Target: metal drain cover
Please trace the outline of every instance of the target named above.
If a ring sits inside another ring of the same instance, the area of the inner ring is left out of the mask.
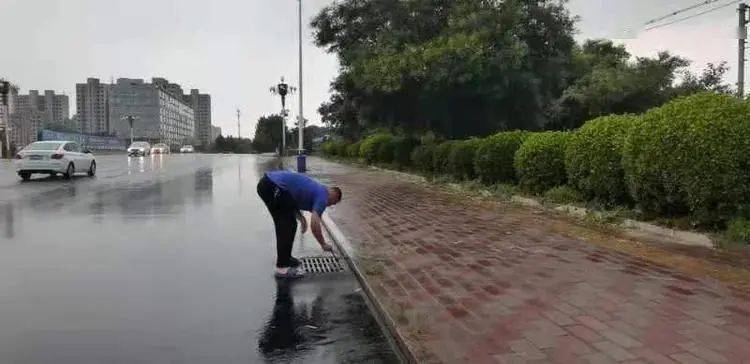
[[[314,256],[310,257],[304,257],[300,258],[302,265],[307,273],[316,274],[330,273],[341,272],[345,270],[344,266],[337,257],[329,256]]]

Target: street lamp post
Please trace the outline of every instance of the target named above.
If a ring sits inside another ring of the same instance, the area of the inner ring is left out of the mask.
[[[11,86],[9,82],[5,81],[0,81],[0,98],[2,99],[0,105],[3,106],[3,119],[5,123],[3,132],[5,137],[4,139],[6,152],[8,157],[11,158],[10,133],[10,119],[8,101],[8,95],[10,91]],[[2,152],[0,149],[0,159],[2,156]]]
[[[282,143],[281,150],[279,151],[279,155],[282,156],[284,155],[286,134],[285,125],[287,113],[286,106],[286,96],[296,91],[296,87],[291,87],[285,82],[283,77],[281,77],[281,82],[278,84],[270,88],[271,93],[279,95],[281,97],[282,107],[281,113],[282,121],[281,137]]]
[[[299,105],[298,138],[298,154],[302,156],[304,149],[304,142],[303,135],[305,124],[303,109],[303,67],[302,44],[303,40],[302,35],[302,0],[298,0],[298,12],[299,46],[299,83],[298,81],[299,89]]]
[[[126,115],[121,118],[122,120],[126,120],[129,122],[130,134],[130,144],[132,145],[134,137],[134,131],[133,133],[134,127],[134,121],[139,118],[138,117],[131,115]]]

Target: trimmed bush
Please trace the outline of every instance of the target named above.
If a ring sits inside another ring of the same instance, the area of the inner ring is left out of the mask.
[[[565,149],[571,133],[563,132],[542,132],[529,135],[518,150],[515,157],[514,165],[520,186],[524,189],[536,193],[541,193],[553,187],[564,185],[567,179],[565,168]]]
[[[396,146],[395,142],[395,138],[390,134],[386,134],[388,138],[384,138],[382,143],[380,143],[378,148],[377,155],[377,161],[383,163],[389,163],[393,162],[395,151]]]
[[[326,142],[322,144],[322,149],[324,154],[328,156],[346,156],[346,150],[348,143],[344,141],[335,141],[331,140]]]
[[[693,222],[702,225],[718,225],[732,218],[739,207],[750,202],[750,108],[747,102],[728,95],[702,93],[678,99],[649,111],[631,128],[625,141],[623,162],[628,187],[632,196],[644,210],[670,215],[688,214]]]
[[[371,164],[380,161],[381,152],[380,150],[382,145],[390,143],[393,136],[389,134],[381,133],[372,135],[363,140],[360,148],[359,155],[366,163]]]
[[[335,150],[335,146],[333,141],[327,141],[321,144],[321,149],[324,155],[329,156],[333,156],[335,153],[334,148]]]
[[[342,157],[346,157],[347,155],[346,151],[350,143],[345,141],[340,141],[335,144],[334,149],[336,155]]]
[[[475,138],[456,142],[449,155],[449,172],[454,178],[461,179],[472,180],[476,178],[476,173],[474,167],[474,162],[477,150],[480,148],[483,143],[483,139],[477,139]]]
[[[750,220],[745,218],[735,218],[729,222],[726,233],[726,236],[731,240],[735,242],[741,242],[750,244]]]
[[[412,164],[411,159],[411,154],[414,149],[419,145],[419,141],[411,136],[399,136],[394,138],[392,142],[394,145],[394,154],[393,161],[399,166],[403,167],[407,167]]]
[[[358,141],[352,144],[351,144],[346,147],[346,156],[352,158],[359,158],[359,152],[362,141]]]
[[[411,155],[412,164],[419,170],[425,172],[430,173],[434,171],[433,157],[435,148],[435,144],[428,144],[419,146],[414,149]]]
[[[566,149],[565,162],[569,184],[582,193],[586,199],[592,199],[612,205],[624,202],[628,199],[624,170],[622,164],[622,152],[624,143],[628,130],[636,121],[637,117],[632,115],[614,115],[597,118],[587,122],[571,136]]]
[[[488,184],[511,182],[516,182],[516,176],[514,166],[514,158],[516,152],[529,133],[522,131],[511,131],[498,133],[485,139],[485,141],[479,148],[476,153],[475,162],[475,169],[478,177],[484,182]]]
[[[452,149],[457,142],[458,141],[447,141],[442,143],[435,146],[433,156],[433,169],[434,173],[439,174],[444,174],[449,173],[449,159]]]

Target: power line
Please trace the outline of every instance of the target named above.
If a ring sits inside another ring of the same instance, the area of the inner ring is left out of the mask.
[[[646,28],[645,31],[649,31],[670,25],[687,20],[703,15],[720,10],[721,9],[731,6],[741,1],[742,0],[733,0],[726,4],[715,7],[708,10],[704,11],[688,16],[684,17],[665,23]]]
[[[678,10],[674,12],[668,14],[648,21],[643,25],[650,25],[660,21],[680,14],[694,9],[700,7],[719,1],[720,0],[707,0],[702,2],[683,9]]]

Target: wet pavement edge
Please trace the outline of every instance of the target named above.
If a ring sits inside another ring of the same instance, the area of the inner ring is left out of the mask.
[[[403,336],[398,332],[396,323],[389,317],[382,304],[370,286],[355,259],[353,253],[353,249],[348,240],[335,223],[328,215],[323,215],[322,222],[324,227],[332,238],[338,250],[342,255],[347,264],[356,277],[364,293],[365,302],[370,309],[388,342],[402,363],[418,363],[417,359]]]
[[[375,294],[355,259],[354,249],[345,236],[328,214],[325,214],[321,219],[325,229],[328,233],[350,269],[354,274],[362,289],[363,293],[363,297],[367,305],[386,339],[394,352],[402,363],[418,363],[414,354],[409,348],[408,344],[403,336],[398,332],[396,323],[389,317],[382,304]],[[281,161],[280,167],[292,171],[296,171],[294,162],[286,158]]]

